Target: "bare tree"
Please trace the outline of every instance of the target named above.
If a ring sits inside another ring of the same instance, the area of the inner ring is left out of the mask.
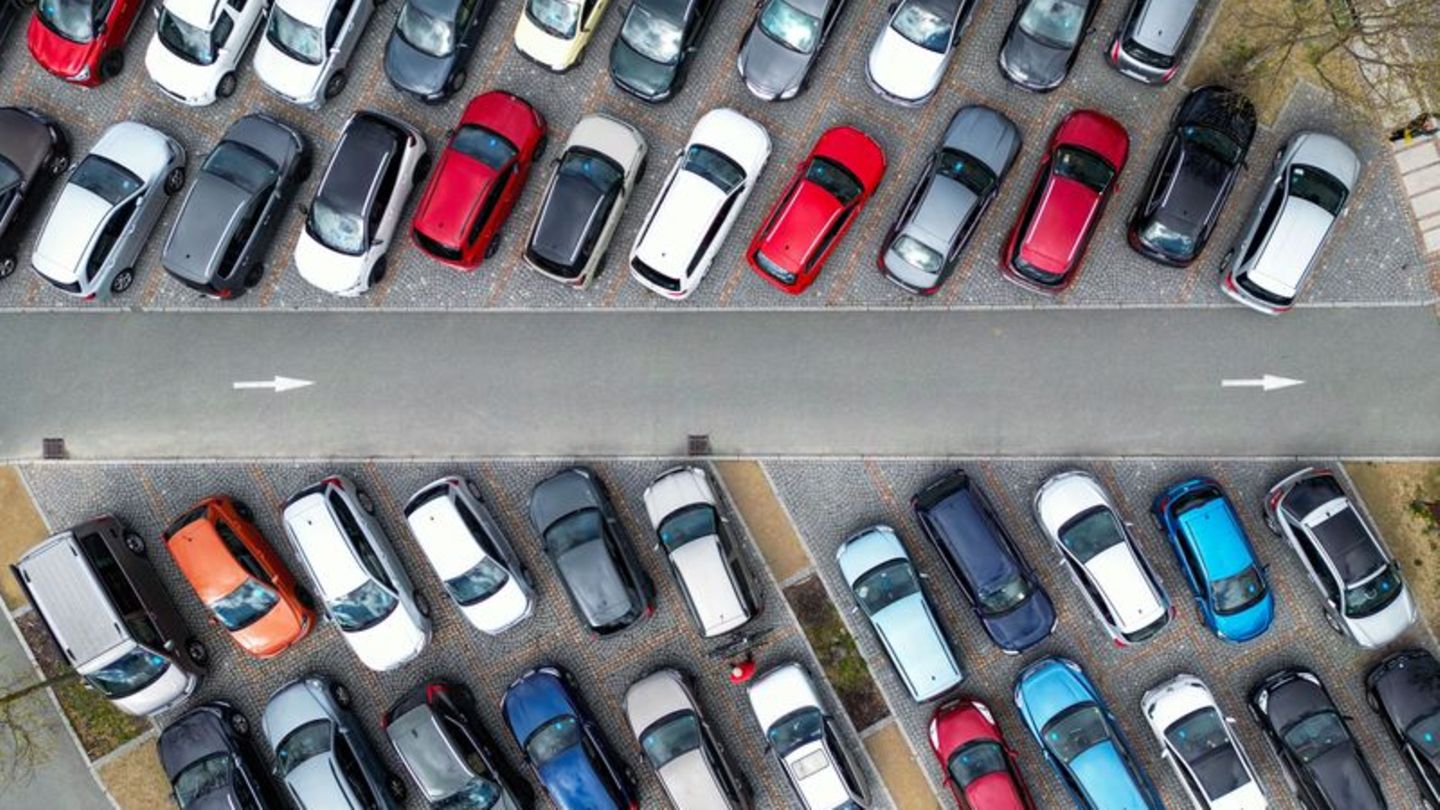
[[[37,736],[37,730],[43,719],[37,711],[36,701],[26,699],[51,687],[75,678],[77,673],[66,671],[55,676],[31,683],[0,695],[0,795],[9,786],[29,779],[35,768],[46,760],[51,752],[45,742]]]

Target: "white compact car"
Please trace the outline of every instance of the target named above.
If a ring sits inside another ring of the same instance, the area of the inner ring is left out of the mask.
[[[255,70],[266,86],[293,103],[315,109],[341,93],[346,84],[348,63],[377,5],[377,0],[275,0],[264,36],[257,48],[254,58]]]
[[[530,616],[534,608],[533,589],[521,562],[504,532],[482,500],[478,487],[471,481],[456,477],[448,477],[429,484],[414,495],[404,508],[405,517],[413,535],[446,591],[469,622],[482,632],[495,636],[515,626]]]
[[[578,64],[585,48],[598,27],[610,0],[525,0],[514,34],[514,46],[525,57],[554,72],[564,72]]]
[[[1181,674],[1146,691],[1141,700],[1141,708],[1166,758],[1175,770],[1197,810],[1265,810],[1269,805],[1253,767],[1232,727],[1234,720],[1222,713],[1209,689],[1195,675]]]
[[[232,95],[237,87],[236,71],[240,60],[265,20],[271,0],[164,0],[157,12],[157,29],[147,49],[145,63],[151,79],[170,96],[187,105],[202,106]]]
[[[851,810],[865,807],[869,800],[859,771],[842,743],[834,721],[822,705],[811,678],[799,663],[787,663],[756,676],[746,690],[752,711],[766,738],[767,745],[779,762],[804,810]]]
[[[1095,478],[1079,470],[1055,475],[1041,486],[1034,499],[1034,516],[1061,556],[1061,563],[1087,597],[1087,602],[1118,647],[1149,640],[1167,625],[1171,616],[1171,604],[1160,580],[1144,558],[1119,511]]]
[[[771,140],[763,126],[733,110],[722,108],[707,113],[696,125],[638,232],[629,260],[631,274],[641,285],[669,299],[685,299],[698,287],[737,218],[771,152]]]
[[[898,104],[910,106],[924,103],[934,96],[957,47],[974,5],[974,0],[902,0],[889,6],[889,20],[872,46],[866,65],[866,77],[873,89],[883,97]]]
[[[37,273],[54,287],[76,298],[103,300],[126,291],[134,283],[134,265],[169,199],[184,187],[186,151],[180,143],[164,133],[140,123],[127,121],[109,127],[72,172],[49,213],[30,260]]]

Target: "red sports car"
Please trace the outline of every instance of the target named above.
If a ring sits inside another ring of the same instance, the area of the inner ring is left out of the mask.
[[[68,82],[93,87],[119,74],[123,68],[125,42],[145,4],[145,0],[39,0],[27,32],[27,45],[36,62],[51,73]]]
[[[799,168],[755,235],[746,254],[752,269],[773,285],[790,294],[800,294],[812,284],[835,247],[878,187],[887,166],[882,148],[864,133],[847,125],[825,131]]]
[[[1001,254],[1001,269],[1005,277],[1025,288],[1044,293],[1057,293],[1072,284],[1089,241],[1116,186],[1116,180],[1126,161],[1130,139],[1122,124],[1096,111],[1081,110],[1071,113],[1056,127],[1029,196]]]
[[[499,233],[521,192],[534,162],[546,148],[547,126],[544,117],[525,100],[503,91],[492,91],[475,97],[466,107],[458,128],[453,130],[422,196],[413,219],[412,235],[420,249],[438,261],[462,271],[472,271],[499,247]]]
[[[960,700],[938,708],[929,726],[929,734],[932,748],[945,774],[945,780],[960,807],[970,810],[1034,810],[1034,806],[1019,775],[1016,755],[1005,743],[987,707],[978,701]]]

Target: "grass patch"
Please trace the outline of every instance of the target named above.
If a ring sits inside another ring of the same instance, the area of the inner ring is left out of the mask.
[[[818,577],[812,576],[784,589],[784,593],[824,671],[856,729],[863,730],[888,716],[888,710],[868,668],[843,620],[833,604]]]
[[[1346,463],[1346,469],[1357,488],[1382,537],[1403,567],[1407,583],[1414,593],[1421,611],[1433,626],[1440,623],[1440,462],[1364,463]]]

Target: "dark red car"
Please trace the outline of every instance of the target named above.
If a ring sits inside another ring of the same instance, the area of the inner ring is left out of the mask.
[[[145,0],[44,0],[38,3],[27,32],[27,43],[34,60],[49,72],[68,82],[92,88],[119,74],[123,68],[125,43],[145,4]]]
[[[1087,247],[1107,203],[1117,188],[1116,180],[1128,157],[1129,137],[1122,124],[1096,111],[1081,110],[1071,113],[1057,126],[1024,206],[1001,255],[1001,269],[1006,278],[1030,290],[1053,294],[1064,290],[1073,282]]]
[[[932,748],[945,774],[945,781],[961,809],[968,810],[1034,810],[1034,805],[1019,775],[1016,756],[1004,741],[987,707],[978,701],[960,700],[938,708],[930,724],[929,733]]]
[[[522,98],[502,91],[492,91],[473,98],[462,115],[459,127],[451,132],[413,216],[412,236],[421,250],[438,261],[462,271],[472,271],[499,248],[499,234],[523,188],[534,161],[544,152],[547,139],[547,123],[541,114]]]
[[[799,168],[755,235],[747,251],[747,260],[758,275],[786,293],[800,294],[812,284],[835,247],[878,187],[887,166],[884,152],[874,140],[858,129],[842,125],[824,132]]]

